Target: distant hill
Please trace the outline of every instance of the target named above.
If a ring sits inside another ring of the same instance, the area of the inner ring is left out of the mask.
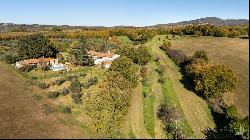
[[[249,20],[245,19],[228,19],[224,20],[216,17],[205,17],[207,18],[202,18],[194,20],[178,22],[177,23],[159,24],[151,26],[140,27],[132,26],[125,26],[123,25],[110,27],[100,26],[79,26],[59,25],[50,25],[30,24],[24,24],[4,23],[0,23],[0,32],[16,31],[18,32],[29,31],[33,31],[50,30],[55,27],[65,30],[70,29],[93,29],[110,28],[114,28],[118,29],[123,28],[155,28],[167,26],[187,25],[190,24],[203,24],[222,25],[249,25]]]
[[[205,17],[207,18],[202,18],[194,20],[186,21],[179,22],[175,23],[163,24],[158,24],[154,26],[172,26],[179,25],[196,24],[203,24],[220,25],[247,25],[249,24],[249,20],[245,19],[222,19],[215,17]]]

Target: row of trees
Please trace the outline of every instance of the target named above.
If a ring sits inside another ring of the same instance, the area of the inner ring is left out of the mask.
[[[90,116],[92,120],[90,124],[90,128],[96,133],[102,137],[114,138],[118,136],[120,131],[120,127],[121,123],[124,119],[128,112],[128,109],[130,105],[131,95],[132,91],[132,87],[131,83],[127,80],[118,72],[113,71],[109,71],[106,76],[106,79],[101,83],[100,87],[101,91],[90,94],[87,98],[84,99],[84,106],[86,110],[88,115]]]
[[[247,26],[223,26],[205,25],[196,25],[192,26],[190,25],[185,27],[184,27],[181,29],[177,29],[174,31],[178,34],[191,35],[208,36],[225,37],[230,37],[232,38],[237,37],[241,35],[248,35],[249,33],[249,27]],[[182,32],[184,33],[181,33]]]
[[[19,60],[34,58],[45,57],[55,57],[58,52],[57,49],[55,49],[53,45],[48,38],[47,38],[41,34],[34,34],[36,35],[25,36],[21,38],[17,41],[17,45],[13,46],[8,50],[10,51],[5,51],[4,58],[4,60],[8,63],[14,63]]]
[[[152,29],[146,28],[131,28],[111,29],[89,30],[72,32],[56,33],[54,32],[48,33],[49,38],[50,37],[56,38],[60,37],[71,38],[78,38],[83,35],[84,36],[88,38],[104,38],[108,39],[109,37],[116,36],[127,36],[131,39],[130,40],[142,43],[150,39],[156,35],[170,34],[181,35],[179,36],[186,35],[199,35],[206,36],[227,37],[237,37],[241,35],[248,35],[249,33],[249,26],[245,25],[239,26],[218,26],[212,25],[206,24],[208,25],[193,25],[183,26],[181,27],[177,26],[165,28],[156,28]]]
[[[109,69],[106,74],[106,79],[101,83],[99,87],[101,91],[99,92],[93,93],[86,98],[85,99],[85,107],[88,114],[92,119],[90,126],[95,133],[97,133],[103,137],[111,137],[115,138],[119,135],[121,122],[123,121],[128,112],[128,109],[130,105],[132,89],[138,85],[139,79],[139,65],[144,65],[150,60],[151,56],[142,46],[138,48],[129,48],[130,51],[131,52],[123,50],[128,48],[120,48],[119,51],[121,56],[114,61],[112,63]]]
[[[178,26],[163,28],[157,27],[159,28],[114,28],[112,29],[108,28],[98,29],[78,30],[60,31],[56,28],[55,27],[54,31],[48,32],[44,32],[44,35],[49,38],[71,38],[75,39],[80,37],[83,36],[87,38],[98,38],[109,39],[109,37],[118,36],[128,36],[130,40],[140,43],[144,43],[156,35],[173,34],[182,36],[183,35],[201,35],[205,36],[228,37],[237,37],[240,35],[248,35],[249,33],[249,26],[245,25],[239,26],[226,26],[204,25],[189,25],[187,26]],[[14,33],[9,33],[1,34],[0,36],[0,40],[8,40],[15,39],[19,38],[23,36],[35,34],[34,32],[12,32]]]
[[[202,50],[203,51],[198,51],[194,54],[190,63],[192,63],[185,67],[187,75],[192,79],[195,85],[195,91],[207,99],[214,98],[223,98],[224,93],[231,91],[236,87],[236,84],[237,80],[236,75],[228,66],[222,65],[215,65],[209,62],[209,60],[206,52]]]
[[[224,93],[231,91],[236,88],[237,83],[237,79],[236,75],[233,70],[231,70],[228,66],[224,65],[215,65],[210,62],[207,53],[202,50],[195,52],[188,64],[185,68],[187,76],[194,82],[195,90],[198,94],[206,99],[214,115],[215,119],[221,120],[217,122],[216,132],[217,137],[221,137],[234,138],[238,136],[242,138],[249,138],[249,117],[241,118],[238,113],[235,106],[233,105],[229,107],[224,103],[223,99]],[[222,117],[218,117],[219,114]]]
[[[241,138],[249,138],[249,120],[248,116],[242,119],[237,112],[235,106],[228,107],[223,100],[224,93],[231,91],[235,88],[237,84],[237,80],[236,75],[233,70],[231,70],[228,66],[224,65],[216,65],[211,63],[208,56],[207,52],[203,50],[195,52],[191,58],[186,57],[183,53],[169,48],[171,45],[162,44],[161,49],[165,51],[170,58],[173,59],[176,64],[181,67],[181,71],[183,72],[183,77],[187,76],[194,84],[194,91],[201,96],[205,98],[209,106],[212,110],[214,117],[216,121],[216,126],[215,130],[211,130],[204,133],[210,138],[234,138],[238,135],[241,135]],[[236,133],[243,132],[240,134]]]
[[[119,47],[116,51],[116,53],[122,56],[125,56],[130,59],[136,64],[143,65],[147,64],[151,59],[152,57],[150,53],[149,52],[146,47],[142,46],[141,46],[137,48],[133,47],[135,46],[130,45],[128,46],[123,46]]]

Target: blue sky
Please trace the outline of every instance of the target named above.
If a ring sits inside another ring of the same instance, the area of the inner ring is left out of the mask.
[[[127,25],[140,26],[169,23],[195,19],[203,17],[218,17],[224,19],[249,19],[248,10],[249,12],[249,0],[0,0],[0,23],[4,23],[9,22],[13,23],[34,24],[46,24],[69,25],[77,25],[94,26],[92,25],[106,26]]]

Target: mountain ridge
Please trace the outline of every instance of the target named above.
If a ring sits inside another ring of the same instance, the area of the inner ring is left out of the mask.
[[[201,18],[193,20],[184,21],[173,23],[161,24],[157,24],[153,26],[171,26],[180,25],[197,24],[204,24],[219,25],[219,26],[222,25],[249,25],[249,20],[247,19],[223,19],[216,17],[204,17],[206,18]]]
[[[55,27],[59,27],[62,29],[75,29],[94,28],[143,28],[154,27],[154,28],[170,26],[176,26],[194,24],[202,24],[219,25],[217,26],[226,25],[249,25],[249,20],[247,19],[223,19],[216,17],[204,17],[206,18],[201,18],[193,20],[184,21],[173,23],[159,24],[148,26],[139,27],[135,26],[129,26],[121,25],[109,27],[103,26],[79,26],[61,25],[53,25],[35,24],[23,24],[5,23],[0,23],[0,31],[5,31],[13,29],[18,29],[16,30],[23,29],[32,28],[37,29],[46,28],[46,29]]]

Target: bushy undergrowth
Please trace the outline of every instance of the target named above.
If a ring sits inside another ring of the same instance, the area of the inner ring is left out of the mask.
[[[85,84],[84,82],[84,88],[88,88],[93,85],[95,85],[99,82],[98,81],[97,77],[92,77],[94,78],[90,78]]]
[[[50,88],[48,87],[51,86],[45,83],[41,82],[40,82],[39,84],[38,82],[38,87],[42,89]]]
[[[59,97],[60,93],[58,92],[49,92],[48,95],[48,97],[54,99]]]

